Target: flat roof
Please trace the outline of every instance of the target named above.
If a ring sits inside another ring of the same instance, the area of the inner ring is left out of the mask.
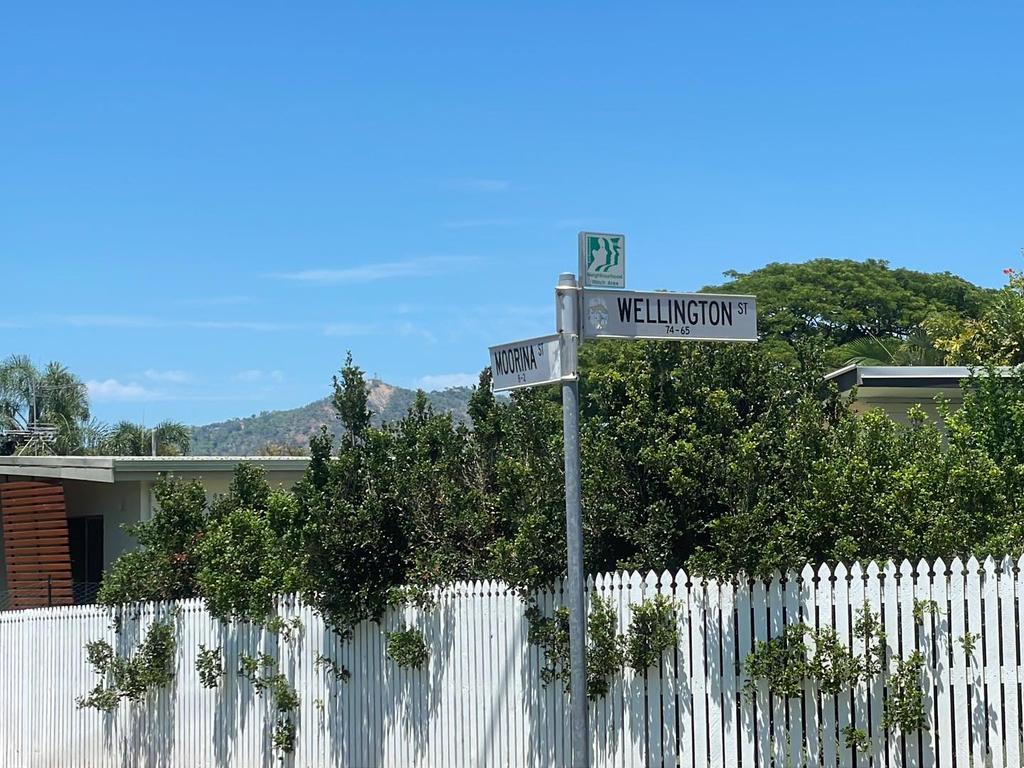
[[[207,474],[219,472],[232,472],[239,462],[251,463],[270,471],[305,471],[310,457],[302,456],[51,456],[0,456],[0,475],[77,480],[110,483],[120,480],[140,480],[153,478],[162,473],[193,472]]]
[[[960,388],[961,382],[971,376],[974,371],[985,372],[982,368],[965,366],[870,366],[851,364],[825,375],[824,380],[835,382],[840,392],[847,392],[856,386],[858,390],[858,398],[862,400],[929,401],[939,394],[951,400],[959,400],[962,395]],[[995,369],[1003,376],[1009,375],[1015,368],[1008,366],[1000,366]]]

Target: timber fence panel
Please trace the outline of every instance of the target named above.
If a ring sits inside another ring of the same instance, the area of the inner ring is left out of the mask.
[[[726,766],[735,764],[738,754],[738,745],[737,736],[739,729],[737,701],[739,688],[741,684],[736,655],[736,623],[734,603],[735,584],[730,580],[720,584],[721,594],[722,689],[723,745]]]
[[[662,768],[664,764],[661,740],[663,723],[662,708],[662,674],[665,653],[656,662],[646,670],[646,688],[645,692],[646,708],[645,726],[646,730],[646,752],[648,756],[647,765],[651,768]],[[644,578],[643,586],[645,602],[654,600],[660,590],[659,576],[650,570]]]
[[[937,726],[936,735],[937,742],[935,752],[940,767],[945,768],[952,765],[951,758],[953,753],[951,675],[951,647],[952,643],[949,592],[949,579],[946,564],[941,558],[934,563],[932,583],[932,597],[937,608],[934,624],[935,652],[935,672],[933,718]]]
[[[921,763],[924,768],[933,768],[937,765],[936,742],[938,735],[938,725],[935,719],[935,695],[937,670],[936,649],[936,623],[940,608],[932,593],[931,569],[927,561],[921,560],[917,567],[916,592],[917,605],[921,606],[918,628],[920,640],[920,647],[924,660],[922,676],[923,704],[926,726],[921,732]]]
[[[829,693],[822,692],[821,701],[822,713],[820,731],[821,750],[824,764],[830,768],[837,764],[838,757],[836,727],[838,708],[837,697]],[[834,583],[831,570],[823,563],[818,570],[817,601],[819,616],[818,628],[831,628],[835,627],[834,612]]]
[[[808,764],[819,765],[821,758],[821,747],[819,737],[820,711],[820,696],[817,682],[809,678],[804,685],[804,717]],[[814,570],[808,563],[801,572],[800,619],[812,631],[817,628],[816,587],[816,578]],[[814,647],[811,633],[805,635],[805,653],[812,653]]]
[[[987,742],[989,754],[993,768],[1004,768],[1004,747],[1002,739],[1002,721],[999,631],[998,620],[999,615],[998,596],[997,565],[991,556],[986,558],[983,567],[983,577],[982,596],[984,605],[982,630],[984,650],[985,678],[985,703]]]
[[[723,768],[723,745],[722,740],[723,722],[721,698],[721,681],[722,677],[721,660],[720,610],[721,602],[719,585],[717,581],[710,581],[707,588],[707,606],[705,639],[706,643],[708,706],[708,748],[710,768]]]
[[[788,741],[788,731],[786,727],[786,699],[782,696],[770,693],[771,709],[769,714],[770,724],[770,736],[774,762],[774,766],[785,766],[787,761]],[[780,637],[784,629],[783,598],[783,587],[782,583],[783,575],[776,571],[771,580],[768,590],[768,605],[769,637]]]
[[[951,662],[950,685],[952,696],[952,702],[950,714],[955,743],[952,751],[953,761],[956,766],[968,765],[970,761],[970,701],[968,693],[968,667],[971,662],[971,654],[967,654],[971,644],[966,634],[964,565],[960,558],[956,558],[950,563],[949,592],[950,629],[951,635],[950,648]]]
[[[869,748],[868,753],[871,768],[878,768],[885,764],[885,735],[881,729],[882,713],[882,703],[884,695],[884,679],[878,671],[870,680],[870,690],[867,697],[868,711],[867,715]],[[866,570],[865,603],[870,616],[865,615],[865,620],[872,619],[877,629],[882,619],[882,575],[878,563],[871,561]],[[877,633],[871,637],[872,651],[878,651],[877,646],[884,641]],[[881,653],[874,656],[876,663],[884,663],[884,645]]]
[[[678,736],[677,727],[678,719],[679,641],[667,651],[664,658],[665,672],[663,679],[662,729],[661,734],[662,758],[665,768],[678,768]],[[673,603],[673,620],[678,632],[678,612],[675,597],[675,577],[667,571],[661,575],[658,593]]]
[[[1017,619],[1014,562],[1007,556],[1001,562],[1000,569],[1001,573],[999,587],[1001,611],[999,622],[1002,643],[1001,677],[1003,684],[1004,733],[1007,765],[1020,765],[1020,740],[1021,728],[1018,681],[1019,650],[1018,646],[1019,630]]]
[[[680,678],[678,685],[679,751],[679,761],[681,768],[693,768],[702,764],[695,761],[694,746],[695,721],[694,716],[693,666],[695,662],[692,641],[692,612],[689,599],[690,589],[690,577],[680,570],[675,591],[679,614],[678,627],[680,638],[678,650],[678,660],[677,671]]]

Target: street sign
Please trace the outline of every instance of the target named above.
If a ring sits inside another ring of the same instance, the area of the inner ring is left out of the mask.
[[[661,339],[725,341],[757,341],[756,302],[754,296],[725,295],[696,293],[632,292],[588,289],[583,291],[582,328],[584,338],[611,337],[638,339]]]
[[[585,657],[586,625],[582,514],[577,344],[588,338],[664,339],[722,341],[757,341],[756,301],[754,296],[683,293],[625,291],[624,236],[581,232],[578,237],[580,277],[563,272],[556,289],[557,335],[490,347],[492,387],[496,391],[560,382],[562,390],[567,566],[564,599],[569,611],[570,726],[571,764],[577,768],[590,767],[587,686]]]
[[[578,237],[579,241],[579,255],[580,273],[584,287],[625,288],[625,239],[623,235],[581,232]]]
[[[490,348],[492,379],[492,389],[496,391],[509,390],[540,385],[559,381],[562,376],[562,371],[559,338],[558,334],[494,346]]]

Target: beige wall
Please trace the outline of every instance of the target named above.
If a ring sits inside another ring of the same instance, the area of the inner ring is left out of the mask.
[[[853,402],[853,411],[862,413],[872,410],[882,410],[888,417],[897,422],[905,424],[909,424],[908,411],[916,405],[920,406],[930,421],[942,425],[943,423],[937,407],[934,402],[928,401],[907,400],[903,401],[889,400],[880,401],[858,400]],[[955,411],[962,404],[958,402],[950,402],[950,408]]]
[[[66,479],[63,483],[68,517],[103,516],[103,528],[104,570],[108,567],[118,555],[134,547],[136,539],[124,530],[125,525],[139,522],[141,511],[140,495],[141,483],[137,481],[132,482],[102,483]]]

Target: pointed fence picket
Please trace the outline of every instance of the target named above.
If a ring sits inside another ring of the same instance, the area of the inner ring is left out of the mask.
[[[271,653],[301,698],[295,753],[280,764],[294,766],[570,766],[568,709],[564,683],[541,681],[544,653],[526,640],[529,629],[519,596],[500,582],[475,580],[437,590],[434,609],[399,608],[341,638],[295,598],[280,598],[276,613],[302,625],[291,637],[246,625],[224,625],[211,618],[200,600],[133,606],[116,626],[106,608],[77,606],[0,613],[0,763],[4,766],[241,766],[278,764],[270,736],[276,715],[274,705],[236,674],[241,654]],[[609,573],[587,580],[588,600],[609,600],[621,635],[628,635],[633,606],[659,594],[672,601],[679,642],[647,671],[624,670],[611,678],[608,694],[591,702],[592,757],[595,768],[697,768],[701,766],[869,766],[873,768],[1008,768],[1021,764],[1024,628],[1018,618],[1024,594],[1024,559],[950,561],[821,565],[767,579],[705,580],[680,573]],[[869,614],[881,621],[884,638],[883,672],[833,697],[808,678],[797,697],[773,695],[764,680],[747,681],[745,662],[750,653],[794,624],[807,625],[806,653],[814,654],[813,630],[832,629],[854,655],[866,653],[866,639],[855,631],[859,618]],[[104,638],[123,654],[136,647],[153,621],[172,614],[178,643],[174,683],[136,705],[125,701],[113,715],[74,706],[97,682],[85,659],[84,643]],[[883,726],[891,673],[917,650],[923,656],[921,682],[927,729],[904,731]],[[401,668],[389,657],[385,633],[406,626],[420,627],[431,656],[422,669]],[[201,687],[194,669],[199,646],[223,649],[225,675],[216,691]],[[563,584],[534,595],[540,611],[549,616],[563,603]],[[349,682],[339,682],[317,659],[323,657],[350,671]],[[845,735],[848,726],[864,731],[868,747],[850,748]]]

